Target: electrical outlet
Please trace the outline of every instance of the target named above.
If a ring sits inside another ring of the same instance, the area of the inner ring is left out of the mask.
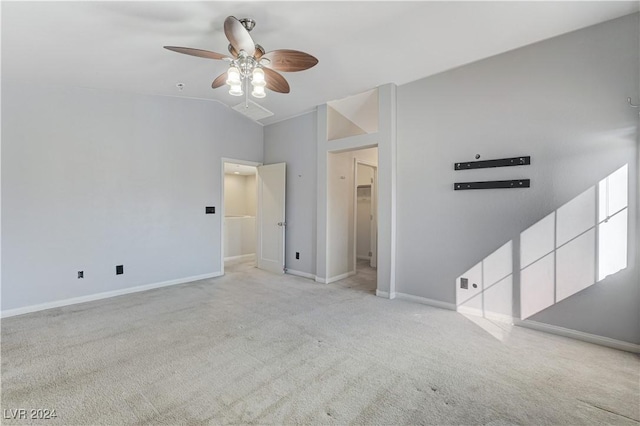
[[[117,265],[116,268],[116,275],[120,275],[124,273],[123,266],[124,265]]]
[[[300,258],[300,253],[298,252],[297,251],[295,256],[296,260],[299,260]]]
[[[460,281],[460,288],[464,289],[468,289],[469,288],[468,283],[468,279],[466,278],[461,278]]]
[[[79,279],[83,279],[84,277],[84,272],[82,271],[78,271],[77,274],[77,278]]]

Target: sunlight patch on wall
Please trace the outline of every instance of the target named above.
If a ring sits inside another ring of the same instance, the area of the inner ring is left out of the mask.
[[[521,268],[527,267],[550,253],[554,251],[555,229],[555,211],[521,233],[521,247],[520,260]]]
[[[524,319],[553,305],[575,294],[613,274],[627,268],[628,192],[628,166],[624,165],[594,186],[588,189],[552,213],[521,233],[521,289],[520,294],[521,318]]]
[[[595,283],[595,229],[590,229],[589,231],[569,242],[565,245],[558,248],[556,254],[556,289],[555,302],[560,301],[590,286]]]
[[[526,318],[554,304],[554,297],[555,283],[554,272],[555,264],[554,253],[550,254],[540,259],[531,265],[521,271],[521,318]]]
[[[598,225],[599,240],[598,253],[598,281],[627,267],[627,256],[628,190],[627,186],[628,178],[628,167],[626,165],[599,182]]]
[[[513,264],[512,260],[513,244],[509,241],[463,274],[456,281],[456,290],[457,312],[483,316],[489,318],[502,320],[506,319],[510,320],[512,315]]]

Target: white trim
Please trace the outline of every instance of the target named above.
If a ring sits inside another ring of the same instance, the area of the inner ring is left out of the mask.
[[[328,278],[324,278],[316,276],[314,277],[316,282],[321,283],[328,284],[347,278],[356,274],[356,271],[352,271],[347,273]]]
[[[389,292],[378,290],[376,288],[376,296],[379,297],[390,299],[395,299],[397,294],[395,292],[390,294]]]
[[[356,257],[358,261],[359,260],[371,260],[371,256],[360,256],[360,255]]]
[[[461,314],[467,315],[471,315],[481,317],[486,319],[509,323],[509,324],[513,325],[516,319],[509,315],[485,311],[483,313],[482,309],[468,307],[463,305],[456,308],[457,312]]]
[[[292,275],[301,277],[314,280],[317,280],[317,277],[313,274],[308,273],[287,268],[285,273]]]
[[[515,319],[515,325],[539,331],[546,332],[557,335],[600,345],[620,350],[636,353],[640,353],[640,345],[610,338],[561,327],[538,322],[529,320],[521,320]]]
[[[462,314],[468,314],[498,321],[508,322],[514,325],[519,326],[587,342],[634,353],[640,353],[640,345],[610,338],[561,327],[528,320],[519,320],[508,315],[486,312],[483,315],[481,310],[462,306],[458,307],[454,304],[402,293],[394,293],[397,299],[411,301],[444,309],[456,311]],[[387,292],[376,291],[376,295],[382,297],[389,297]]]
[[[342,274],[329,278],[326,279],[326,283],[328,284],[347,278],[352,276],[356,274],[356,271],[352,271]]]
[[[251,253],[249,254],[235,256],[227,257],[224,258],[225,263],[227,261],[246,259],[257,256],[256,255],[256,253]]]
[[[175,285],[223,276],[222,272],[216,272],[214,273],[206,274],[188,277],[172,280],[115,290],[50,302],[2,311],[0,316],[3,318],[65,306],[94,301],[134,293]]]
[[[456,309],[455,304],[450,303],[422,297],[398,292],[399,293],[395,293],[398,299],[403,300],[414,302],[435,307],[443,309],[451,310],[455,311]]]

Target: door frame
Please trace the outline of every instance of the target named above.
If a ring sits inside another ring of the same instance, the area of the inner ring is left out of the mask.
[[[221,275],[225,275],[224,262],[224,228],[225,210],[224,206],[225,192],[225,172],[224,167],[225,163],[245,165],[257,167],[263,165],[263,163],[246,160],[235,159],[226,157],[221,157],[221,168],[220,213],[220,267]],[[257,238],[257,224],[259,211],[256,211],[256,229],[254,230]],[[257,189],[257,184],[256,187],[256,203],[258,198]],[[256,254],[257,252],[257,246],[256,248]]]
[[[377,133],[362,134],[329,141],[327,130],[328,104],[318,105],[316,109],[317,120],[316,183],[317,192],[316,197],[317,212],[316,217],[316,282],[327,283],[328,278],[328,249],[329,231],[327,226],[328,220],[328,162],[330,153],[367,148],[378,146],[378,233],[377,296],[392,299],[396,297],[396,173],[397,165],[396,86],[392,82],[378,87],[378,110],[379,128]]]
[[[375,237],[377,238],[378,229],[377,212],[377,164],[356,158],[354,158],[354,196],[353,219],[354,223],[353,230],[353,252],[354,266],[353,270],[357,273],[357,235],[358,223],[357,219],[358,213],[357,207],[358,169],[358,164],[360,164],[371,167],[373,170],[374,181],[371,186],[371,211],[376,219],[375,223],[376,233]],[[375,256],[377,258],[377,244],[376,243]],[[377,268],[377,259],[376,259],[375,263]],[[372,234],[371,236],[372,240],[374,237]],[[371,246],[371,240],[370,242],[370,248]]]

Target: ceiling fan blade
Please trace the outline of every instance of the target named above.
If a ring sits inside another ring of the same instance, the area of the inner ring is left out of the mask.
[[[285,78],[282,75],[275,71],[267,68],[263,68],[265,74],[266,88],[276,92],[285,93],[289,93],[290,89],[289,85]]]
[[[314,57],[304,52],[286,49],[279,49],[281,50],[276,50],[265,53],[262,57],[267,59],[271,62],[265,66],[278,71],[289,72],[302,71],[310,68],[316,65],[319,61]]]
[[[164,48],[176,52],[190,55],[204,58],[220,60],[227,59],[232,59],[227,56],[216,52],[199,49],[183,47],[168,46],[164,46]]]
[[[222,86],[226,84],[227,76],[227,72],[224,72],[215,79],[212,83],[212,88],[215,89]]]
[[[235,49],[230,43],[228,46],[228,49],[230,53],[233,57],[234,58],[238,58],[238,53]]]
[[[263,47],[258,44],[255,45],[256,50],[255,51],[254,58],[258,61],[262,58],[265,53],[265,51]]]
[[[253,56],[255,52],[255,44],[247,31],[239,20],[232,16],[226,18],[224,25],[224,31],[227,38],[233,47],[238,52],[244,50],[248,55]]]

